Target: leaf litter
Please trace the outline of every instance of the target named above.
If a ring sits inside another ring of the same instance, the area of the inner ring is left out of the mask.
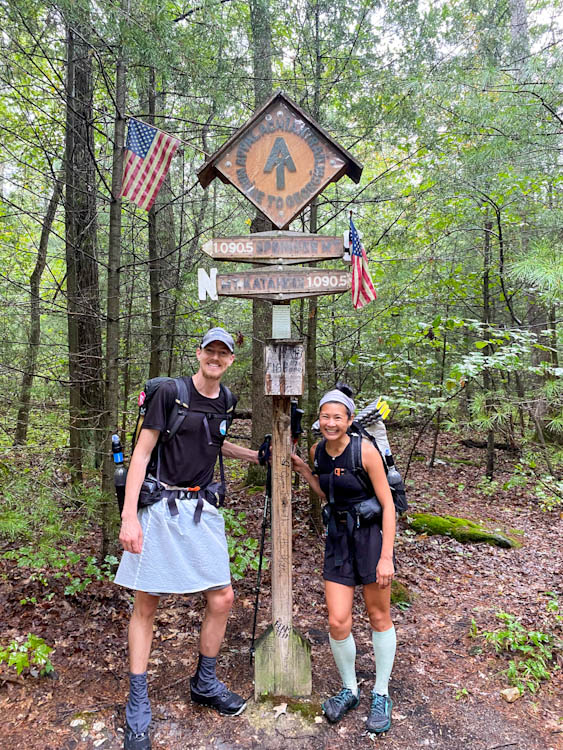
[[[399,750],[422,748],[486,750],[507,745],[524,750],[559,750],[563,736],[561,670],[534,695],[527,693],[510,705],[501,698],[501,691],[509,687],[503,674],[508,662],[468,634],[473,619],[481,630],[498,627],[495,612],[502,610],[518,615],[524,627],[538,629],[545,623],[546,591],[561,591],[561,521],[558,512],[541,512],[536,501],[521,488],[485,496],[477,486],[482,474],[473,464],[484,465],[484,451],[462,447],[450,433],[440,437],[440,464],[431,471],[422,460],[412,464],[409,500],[415,510],[472,518],[505,532],[521,530],[522,548],[507,550],[482,544],[466,545],[447,538],[413,534],[401,519],[396,544],[398,580],[408,588],[413,603],[392,611],[399,642],[390,688],[394,704],[394,721],[390,732],[377,739],[381,746]],[[130,593],[108,582],[94,582],[85,591],[66,598],[59,589],[50,601],[21,605],[22,596],[31,597],[37,584],[13,560],[0,559],[0,602],[4,616],[3,645],[16,635],[33,632],[55,648],[51,656],[56,672],[48,678],[27,677],[19,684],[0,678],[0,747],[10,750],[69,750],[99,747],[115,750],[123,745],[124,706],[128,689],[126,639],[132,599]],[[205,605],[202,597],[163,597],[157,614],[149,677],[154,719],[152,747],[170,750],[250,748],[321,750],[366,748],[365,721],[374,674],[371,634],[359,590],[355,596],[353,630],[357,645],[357,667],[362,693],[361,705],[333,727],[313,711],[309,720],[285,707],[281,697],[270,711],[275,723],[255,723],[261,704],[253,704],[253,672],[249,657],[255,582],[254,575],[234,584],[236,600],[218,662],[218,675],[229,687],[251,700],[246,714],[232,719],[190,703],[189,678],[196,668],[199,626]],[[326,612],[321,576],[323,541],[308,523],[308,493],[302,485],[294,494],[294,626],[312,642],[313,695],[306,701],[317,706],[341,687],[328,645]],[[233,483],[237,509],[246,510],[249,534],[259,538],[263,497]],[[264,571],[258,620],[261,633],[270,621],[270,569]],[[497,476],[500,486],[511,474],[510,458],[498,450]],[[393,435],[398,460],[407,455],[409,435],[404,430]],[[95,531],[76,552],[95,555],[100,541]],[[422,455],[430,455],[431,437],[418,444]],[[471,467],[454,461],[471,458]]]

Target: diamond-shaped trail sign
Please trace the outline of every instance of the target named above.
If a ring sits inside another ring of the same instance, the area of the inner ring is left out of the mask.
[[[217,151],[197,171],[198,179],[205,189],[217,175],[223,182],[232,184],[266,216],[278,228],[285,228],[331,181],[337,181],[345,174],[358,184],[364,167],[337,143],[297,105],[282,92],[278,92],[242,127]]]

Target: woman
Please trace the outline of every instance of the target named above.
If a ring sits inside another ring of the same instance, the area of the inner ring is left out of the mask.
[[[321,705],[328,721],[337,722],[350,710],[356,708],[360,701],[355,668],[356,646],[351,632],[354,591],[355,585],[362,585],[364,599],[371,626],[376,668],[376,677],[366,729],[371,733],[386,732],[391,726],[392,702],[388,694],[388,684],[396,650],[396,636],[390,613],[390,591],[394,573],[393,550],[395,531],[395,508],[380,454],[368,439],[361,440],[362,466],[369,477],[374,493],[370,492],[354,471],[353,446],[348,430],[353,421],[355,409],[351,390],[345,385],[324,394],[320,401],[319,422],[322,440],[311,448],[311,461],[315,466],[315,473],[297,456],[293,457],[294,468],[320,496],[330,501],[324,510],[329,517],[325,548],[323,575],[328,612],[331,649],[342,680],[342,690]],[[383,512],[374,519],[368,520],[358,513],[359,504],[375,494]]]

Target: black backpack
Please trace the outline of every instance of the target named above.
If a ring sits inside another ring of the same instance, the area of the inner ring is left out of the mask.
[[[176,386],[176,397],[174,406],[167,416],[166,426],[160,437],[160,442],[167,442],[172,439],[180,427],[189,410],[190,398],[193,386],[192,378],[188,378],[188,385],[183,378],[156,377],[146,381],[144,388],[139,395],[139,411],[134,431],[132,437],[132,452],[136,446],[148,407],[158,389],[163,383],[173,381]],[[206,414],[207,418],[220,418],[227,421],[227,432],[233,421],[237,399],[227,386],[220,384],[220,391],[225,397],[226,409],[224,414]],[[226,434],[221,437],[224,442]]]
[[[374,496],[375,494],[369,475],[363,467],[361,447],[363,437],[369,440],[376,449],[381,458],[392,494],[396,512],[401,515],[408,510],[405,487],[394,463],[393,457],[390,453],[384,458],[374,436],[369,433],[362,425],[355,421],[353,421],[348,431],[350,437],[353,468],[353,472],[365,489],[367,496]],[[315,450],[314,463],[315,470],[318,470],[318,457],[320,449],[327,441],[323,438],[317,445]],[[392,477],[388,477],[391,470]]]
[[[176,386],[176,396],[174,405],[167,416],[165,428],[161,433],[157,445],[157,460],[156,477],[147,474],[141,487],[138,503],[139,507],[149,506],[160,500],[164,493],[160,478],[160,446],[172,439],[180,427],[190,408],[190,396],[194,387],[191,377],[187,382],[182,378],[157,377],[147,381],[139,397],[139,413],[132,440],[133,451],[137,442],[149,404],[160,386],[164,383],[173,380]],[[205,488],[194,488],[194,493],[188,487],[187,494],[193,494],[199,498],[194,516],[194,522],[199,524],[204,499],[217,507],[224,505],[226,487],[222,452],[220,448],[219,453],[220,481],[213,482]],[[205,429],[208,441],[211,445],[211,437],[208,420],[218,418],[226,421],[225,434],[220,437],[223,443],[233,419],[237,399],[229,389],[221,383],[220,391],[225,397],[226,410],[223,414],[201,412],[200,410],[191,410],[203,415],[202,424]],[[166,491],[166,498],[172,515],[178,515],[176,499],[181,490]]]

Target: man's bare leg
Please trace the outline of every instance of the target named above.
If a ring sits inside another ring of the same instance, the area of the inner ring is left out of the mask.
[[[159,603],[159,597],[137,590],[135,597],[134,608],[130,619],[128,636],[129,644],[129,653],[130,671],[134,674],[146,673],[153,636],[153,627],[155,614]]]
[[[194,702],[214,708],[223,714],[232,715],[238,715],[244,710],[246,703],[242,697],[228,690],[216,677],[216,658],[225,634],[227,620],[231,609],[234,597],[232,587],[228,586],[222,589],[205,592],[207,603],[206,611],[200,634],[200,651],[197,671],[191,682],[191,697]]]
[[[216,657],[220,649],[225,634],[227,621],[234,601],[234,595],[232,587],[230,585],[222,589],[214,590],[205,592],[207,603],[205,614],[201,629],[200,638],[200,653],[206,656]]]

